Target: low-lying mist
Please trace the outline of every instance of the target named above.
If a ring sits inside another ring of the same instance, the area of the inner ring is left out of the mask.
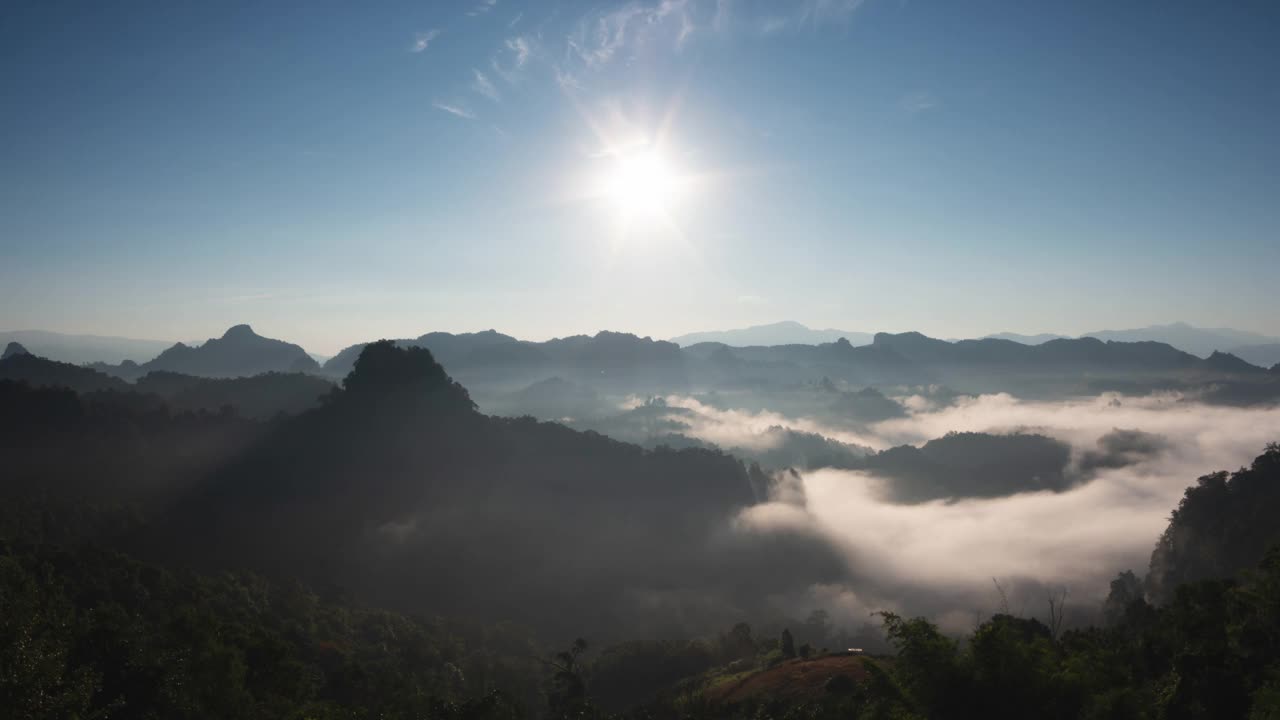
[[[1030,402],[1005,394],[960,397],[941,408],[921,396],[898,398],[906,410],[904,417],[874,422],[852,431],[811,417],[790,418],[773,411],[725,409],[688,396],[665,397],[669,418],[685,436],[739,451],[763,450],[778,442],[780,426],[876,451],[921,443],[956,432],[1042,434],[1071,448],[1065,474],[1075,480],[1065,491],[1033,490],[1000,497],[961,497],[906,504],[891,497],[894,478],[874,469],[853,470],[822,467],[776,473],[773,497],[740,513],[738,532],[800,532],[821,537],[846,558],[853,581],[847,586],[814,584],[806,595],[779,599],[801,612],[804,606],[828,608],[835,617],[856,625],[877,609],[930,615],[951,630],[964,630],[978,617],[1003,609],[1035,615],[1045,611],[1047,594],[1066,591],[1073,623],[1094,622],[1110,581],[1122,569],[1144,573],[1153,547],[1184,491],[1201,475],[1246,464],[1280,431],[1280,408],[1242,409],[1198,404],[1173,395],[1130,397],[1111,394],[1053,402]]]

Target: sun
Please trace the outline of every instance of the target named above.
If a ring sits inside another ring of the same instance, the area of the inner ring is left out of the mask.
[[[669,215],[680,193],[681,178],[662,154],[655,149],[646,147],[619,154],[614,157],[614,166],[605,176],[601,193],[626,217],[637,218]]]

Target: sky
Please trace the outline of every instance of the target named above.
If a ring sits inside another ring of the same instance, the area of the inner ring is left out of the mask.
[[[1280,6],[1274,2],[891,0],[580,2],[137,2],[9,2],[0,7],[0,327],[186,340],[214,336],[237,322],[326,354],[359,340],[492,328],[531,340],[609,329],[659,337],[790,319],[813,326],[965,337],[1001,331],[1065,333],[1181,321],[1280,334],[1275,271],[1280,265],[1280,82]]]

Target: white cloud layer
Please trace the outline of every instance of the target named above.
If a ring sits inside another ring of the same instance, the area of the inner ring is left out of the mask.
[[[1098,448],[1098,439],[1119,428],[1157,434],[1168,440],[1165,451],[1136,458],[1131,466],[1099,470],[1092,480],[1065,492],[1026,493],[1007,497],[902,505],[886,501],[879,489],[886,480],[867,473],[828,469],[808,472],[772,500],[749,509],[740,516],[739,530],[816,532],[841,549],[856,580],[846,587],[814,586],[809,597],[795,602],[846,611],[846,621],[865,622],[869,611],[885,609],[928,614],[956,631],[971,626],[975,616],[993,613],[1000,603],[992,579],[1011,589],[1016,611],[1040,613],[1046,587],[1065,587],[1076,606],[1076,621],[1092,621],[1114,575],[1129,568],[1143,575],[1153,546],[1183,494],[1203,474],[1246,466],[1268,443],[1280,439],[1280,408],[1246,409],[1188,403],[1174,396],[1126,397],[1110,395],[1056,402],[1032,402],[1001,394],[962,399],[956,405],[934,410],[917,398],[907,405],[922,408],[903,418],[875,423],[864,433],[852,433],[776,413],[715,409],[690,398],[668,397],[667,404],[695,412],[687,434],[722,445],[755,448],[768,441],[767,429],[775,424],[877,448],[921,443],[953,431],[993,432],[1034,431],[1070,443],[1075,460]]]

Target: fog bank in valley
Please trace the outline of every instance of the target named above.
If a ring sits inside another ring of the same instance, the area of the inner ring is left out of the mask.
[[[891,501],[886,490],[894,480],[872,470],[815,469],[776,473],[773,497],[744,511],[738,519],[738,532],[800,532],[822,537],[846,557],[853,580],[847,585],[813,585],[806,596],[779,599],[797,606],[825,607],[847,622],[858,624],[878,609],[929,614],[955,631],[970,627],[974,617],[1008,607],[1015,612],[1043,614],[1048,592],[1067,592],[1074,622],[1093,622],[1110,580],[1122,569],[1144,573],[1153,547],[1184,491],[1202,474],[1246,465],[1280,430],[1280,408],[1242,409],[1201,405],[1173,396],[1128,397],[1109,394],[1060,402],[1032,402],[1001,394],[961,398],[944,408],[908,399],[908,416],[875,423],[856,433],[805,419],[792,420],[773,413],[714,409],[691,398],[669,398],[667,403],[695,415],[681,414],[689,436],[726,446],[748,448],[769,442],[768,427],[790,427],[875,449],[925,442],[951,432],[1038,433],[1070,445],[1070,472],[1079,477],[1079,483],[1063,492],[1038,491],[993,498],[964,498],[907,504]]]

